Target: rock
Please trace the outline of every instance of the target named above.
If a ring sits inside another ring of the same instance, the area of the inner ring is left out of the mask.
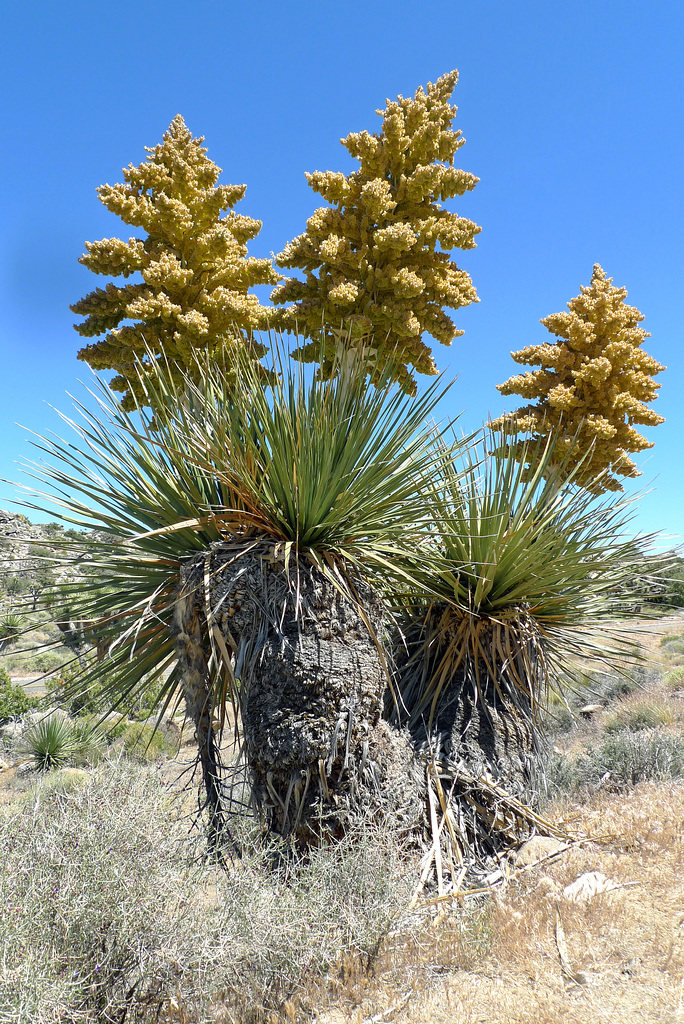
[[[575,881],[564,888],[562,895],[567,899],[573,902],[583,902],[598,894],[618,889],[619,885],[600,872],[596,871],[586,873],[578,877]]]
[[[536,835],[526,842],[514,855],[513,860],[515,867],[520,867],[527,866],[554,854],[558,852],[564,848],[565,844],[557,839],[551,837]]]

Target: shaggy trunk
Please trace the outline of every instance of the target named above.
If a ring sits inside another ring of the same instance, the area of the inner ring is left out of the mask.
[[[508,662],[500,662],[496,674],[481,659],[476,666],[467,656],[449,678],[443,679],[446,647],[437,643],[426,648],[422,626],[408,630],[407,642],[397,653],[398,690],[404,701],[386,703],[386,717],[397,726],[407,728],[417,750],[434,763],[467,847],[483,861],[519,840],[527,838],[531,830],[544,826],[534,814],[538,796],[538,769],[541,738],[529,694],[519,684],[530,685],[530,671],[535,674],[535,651],[511,652]],[[441,676],[444,684],[434,704],[425,698],[429,679]],[[539,690],[540,678],[532,679],[533,693]]]
[[[186,569],[183,576],[174,611],[175,644],[187,714],[194,726],[206,806],[209,817],[208,839],[210,852],[221,857],[221,848],[227,835],[224,811],[221,795],[220,761],[213,721],[214,698],[208,663],[209,654],[206,634],[199,609],[198,593]]]
[[[519,692],[513,696],[511,687],[498,686],[481,665],[479,690],[471,673],[458,672],[439,702],[431,726],[423,717],[408,726],[418,747],[429,746],[443,761],[461,763],[475,777],[486,776],[513,796],[530,804],[536,801],[538,733],[534,723],[529,698]]]
[[[381,717],[387,675],[381,648],[384,626],[380,602],[364,582],[340,578],[339,586],[303,556],[286,564],[277,555],[278,546],[265,540],[257,544],[216,544],[208,559],[204,556],[189,565],[187,575],[199,595],[203,580],[209,580],[209,610],[196,598],[197,619],[204,615],[203,630],[216,624],[231,655],[239,690],[242,733],[254,801],[272,830],[283,836],[293,836],[304,847],[342,834],[352,817],[370,812],[388,816],[408,833],[414,830],[422,812],[421,780],[408,737],[391,728]]]

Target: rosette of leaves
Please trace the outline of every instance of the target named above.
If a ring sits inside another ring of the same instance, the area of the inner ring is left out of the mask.
[[[488,777],[523,799],[535,799],[537,756],[541,740],[537,715],[551,688],[561,690],[561,679],[571,676],[573,659],[588,658],[613,666],[634,655],[634,635],[619,627],[619,619],[632,613],[634,565],[644,566],[647,538],[633,539],[628,528],[631,502],[625,499],[599,502],[584,489],[573,487],[573,470],[559,460],[555,439],[526,443],[523,449],[508,447],[504,435],[486,433],[479,445],[468,447],[459,460],[445,453],[437,485],[425,491],[432,510],[439,553],[414,574],[414,592],[404,597],[404,641],[398,645],[398,698],[388,703],[388,717],[409,729],[416,743],[436,751],[446,764],[467,766],[473,777]],[[551,464],[559,464],[568,481],[564,488],[548,478]]]
[[[63,522],[96,532],[86,539],[77,534],[68,542],[73,561],[87,554],[89,571],[61,587],[72,618],[97,639],[101,660],[93,656],[70,681],[62,698],[68,702],[96,687],[107,710],[123,708],[151,689],[158,714],[182,700],[195,727],[214,847],[224,830],[219,736],[232,708],[236,709],[255,797],[272,829],[308,843],[321,820],[333,835],[359,794],[391,803],[402,795],[387,759],[407,768],[412,757],[404,738],[390,736],[381,715],[388,674],[383,644],[387,627],[382,594],[395,578],[408,585],[410,567],[430,530],[422,489],[441,453],[435,450],[430,414],[445,389],[436,381],[421,398],[410,399],[388,381],[372,386],[363,361],[322,382],[300,365],[276,361],[266,387],[248,358],[239,365],[243,388],[233,388],[231,372],[220,361],[206,359],[196,373],[176,377],[160,359],[139,368],[139,407],[133,416],[105,384],[98,384],[96,412],[81,404],[75,441],[43,440],[37,443],[47,458],[33,471],[57,497]],[[421,814],[413,792],[411,814]]]

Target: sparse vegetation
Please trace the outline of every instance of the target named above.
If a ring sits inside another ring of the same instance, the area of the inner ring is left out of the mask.
[[[684,737],[659,734],[646,734],[625,729],[606,738],[573,761],[560,757],[552,762],[549,774],[550,780],[558,789],[573,792],[593,792],[600,788],[612,791],[621,791],[645,781],[660,782],[684,777]]]
[[[370,824],[361,824],[338,848],[315,851],[307,862],[291,863],[286,876],[267,870],[269,852],[256,835],[243,834],[243,859],[228,876],[196,862],[186,823],[156,775],[148,769],[106,764],[90,782],[67,794],[39,786],[26,804],[0,819],[0,902],[11,910],[0,936],[0,1003],[4,1020],[13,1024],[42,1024],[67,1018],[87,1022],[130,1019],[150,1022],[180,1006],[186,1020],[267,1021],[269,1012],[284,1011],[312,998],[322,999],[334,978],[369,976],[383,943],[402,922],[414,881],[400,846]]]

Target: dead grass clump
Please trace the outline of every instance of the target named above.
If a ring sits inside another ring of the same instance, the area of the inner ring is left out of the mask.
[[[675,717],[673,711],[666,703],[654,701],[645,703],[639,702],[625,702],[619,707],[614,715],[604,722],[604,731],[609,734],[613,734],[626,730],[633,732],[665,726],[673,724]]]

